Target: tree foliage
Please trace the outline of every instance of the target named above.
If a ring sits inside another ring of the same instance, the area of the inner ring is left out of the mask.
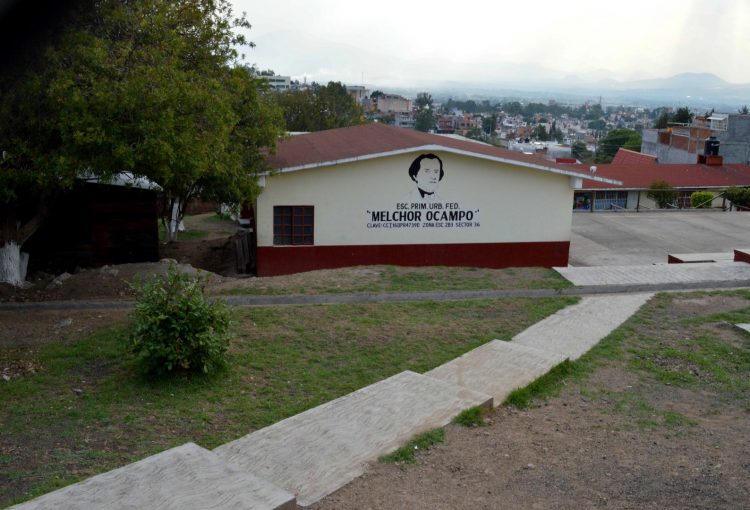
[[[729,187],[725,192],[725,196],[733,205],[745,208],[750,208],[750,188]]]
[[[497,122],[497,118],[496,115],[491,115],[482,118],[482,130],[485,134],[490,135],[494,133]]]
[[[347,91],[345,86],[339,82],[329,82],[325,87],[314,82],[310,90],[296,91],[287,91],[277,95],[277,102],[283,112],[287,131],[318,131],[361,124],[365,121],[361,109],[354,98]]]
[[[426,92],[419,92],[414,103],[417,109],[415,116],[415,129],[420,131],[427,132],[434,128],[435,124],[435,120],[433,110],[433,100],[431,95]]]
[[[654,180],[651,184],[647,193],[647,197],[655,202],[659,208],[667,208],[675,202],[677,198],[677,192],[667,181],[661,180]]]
[[[596,162],[603,163],[607,163],[611,162],[620,147],[630,150],[638,152],[640,151],[642,139],[639,133],[630,129],[621,128],[610,131],[607,135],[598,142],[597,147]]]
[[[688,107],[681,107],[677,109],[672,117],[672,122],[682,124],[690,124],[693,119],[693,115],[690,111]]]
[[[146,283],[140,288],[140,296],[131,317],[130,350],[136,354],[140,365],[145,373],[151,376],[159,376],[185,372],[207,373],[223,365],[229,345],[230,314],[223,301],[209,300],[205,297],[201,280],[180,272],[171,265],[166,276]]]
[[[162,188],[166,215],[176,203],[179,209],[194,195],[227,202],[249,201],[257,190],[254,174],[265,169],[262,149],[273,146],[281,131],[281,119],[262,83],[244,68],[232,67],[237,58],[236,45],[248,42],[238,30],[250,28],[246,19],[233,17],[229,0],[140,0],[125,2],[114,0],[89,0],[71,14],[71,21],[56,39],[28,56],[33,65],[20,67],[13,73],[3,73],[0,97],[0,145],[7,156],[0,162],[1,200],[6,204],[19,199],[29,182],[36,190],[65,188],[81,175],[108,177],[125,172],[151,180]]]
[[[659,129],[666,129],[668,126],[671,119],[669,112],[665,110],[661,112],[661,113],[654,123],[654,128]]]
[[[713,193],[709,191],[696,191],[691,194],[690,198],[691,206],[694,208],[712,208],[712,201],[714,197]]]
[[[549,140],[549,135],[544,125],[543,124],[539,124],[535,126],[531,133],[531,137],[537,140],[541,141],[545,141]]]
[[[680,107],[674,112],[670,112],[664,109],[654,123],[654,127],[658,129],[665,129],[671,124],[690,124],[695,116],[690,111],[688,107]]]
[[[591,158],[592,152],[587,149],[585,142],[579,140],[573,143],[571,147],[571,155],[575,158],[581,161],[585,161]]]

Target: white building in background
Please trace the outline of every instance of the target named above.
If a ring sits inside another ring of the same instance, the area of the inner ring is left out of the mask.
[[[261,78],[267,80],[272,90],[277,91],[286,91],[291,89],[291,76],[286,76],[275,75],[273,76],[261,76]]]

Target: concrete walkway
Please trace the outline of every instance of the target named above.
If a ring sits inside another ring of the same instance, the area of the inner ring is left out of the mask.
[[[745,284],[750,278],[750,264],[742,262],[720,261],[709,263],[665,264],[651,265],[627,266],[577,267],[564,267],[554,268],[557,272],[577,286],[619,286],[680,284],[701,286],[709,282],[733,282],[738,285]]]
[[[363,472],[367,463],[395,449],[420,432],[445,425],[466,407],[500,405],[511,391],[526,385],[566,359],[576,359],[634,313],[652,294],[589,296],[578,304],[564,309],[536,324],[507,342],[495,340],[422,375],[406,371],[223,445],[210,452],[190,443],[59,490],[12,508],[19,510],[90,508],[113,509],[182,509],[231,508],[278,509],[293,508],[295,503],[310,505],[346,484]]]
[[[337,399],[289,418],[217,448],[214,453],[228,462],[246,469],[296,494],[299,505],[308,506],[362,474],[367,463],[398,448],[416,434],[445,425],[464,409],[476,406],[488,406],[492,404],[492,396],[429,377],[406,371]]]

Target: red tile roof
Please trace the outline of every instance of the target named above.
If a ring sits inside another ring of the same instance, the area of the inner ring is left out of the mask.
[[[473,141],[459,139],[376,123],[370,123],[363,125],[315,132],[286,138],[277,144],[276,154],[268,156],[267,161],[273,168],[284,170],[298,169],[302,167],[336,163],[342,160],[351,160],[381,155],[429,146],[436,146],[449,151],[454,150],[482,157],[500,158],[518,163],[523,166],[534,166],[543,170],[549,170],[575,176],[583,176],[586,170],[573,168],[569,165],[557,164],[537,155],[529,155]]]
[[[615,156],[612,161],[613,166],[614,165],[643,164],[656,164],[657,160],[656,156],[648,155],[622,148],[619,148]]]
[[[596,176],[623,181],[620,186],[584,179],[583,189],[648,189],[652,182],[656,180],[663,180],[676,188],[720,188],[734,186],[750,186],[750,166],[741,164],[729,164],[721,166],[712,166],[696,164],[632,164],[619,165],[613,164],[597,164]]]

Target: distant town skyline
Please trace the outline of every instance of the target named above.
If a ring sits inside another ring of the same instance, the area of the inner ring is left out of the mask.
[[[435,0],[428,3],[385,0],[362,4],[333,0],[232,0],[237,14],[244,11],[253,27],[248,37],[257,47],[243,49],[247,63],[301,80],[324,82],[333,79],[351,84],[377,84],[398,87],[426,87],[446,82],[461,82],[534,85],[547,82],[592,83],[604,80],[626,81],[661,78],[681,73],[712,73],[731,83],[750,83],[750,40],[744,32],[750,24],[750,3],[745,0],[640,0],[614,4],[590,0],[519,2],[496,2],[472,0],[458,3]]]

